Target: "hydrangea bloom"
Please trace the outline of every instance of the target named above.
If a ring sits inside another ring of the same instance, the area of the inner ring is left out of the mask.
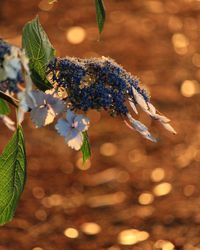
[[[72,111],[68,109],[66,113],[66,118],[64,119],[59,119],[55,127],[60,135],[65,137],[65,140],[68,145],[69,146],[74,149],[78,151],[81,147],[83,143],[83,136],[82,132],[88,130],[89,123],[89,119],[86,117],[82,115],[77,115]]]
[[[7,43],[0,39],[0,90],[7,93],[12,95],[16,93],[19,100],[19,105],[17,115],[17,120],[20,125],[24,117],[24,113],[28,111],[29,107],[26,103],[26,97],[28,96],[33,99],[33,97],[31,94],[32,86],[31,73],[28,66],[29,60],[26,55],[24,51],[18,48]],[[24,86],[19,87],[19,83],[24,83]]]
[[[138,78],[133,76],[111,59],[103,57],[99,59],[95,58],[87,59],[82,59],[66,57],[67,58],[54,58],[48,66],[47,74],[54,87],[57,88],[61,87],[66,89],[68,95],[66,99],[68,106],[69,107],[74,110],[81,110],[86,111],[90,109],[94,109],[99,110],[103,109],[108,111],[113,116],[119,115],[124,119],[126,124],[142,134],[143,136],[152,141],[157,141],[149,132],[146,126],[132,117],[127,105],[127,101],[129,101],[130,106],[137,115],[137,110],[136,105],[139,105],[143,110],[154,119],[160,121],[163,126],[172,133],[176,133],[174,129],[169,124],[169,119],[162,115],[158,114],[154,106],[150,102],[150,98],[145,90],[138,86],[140,82]]]
[[[66,57],[65,59],[56,58],[49,64],[48,69],[51,74],[51,80],[59,86],[66,88],[69,95],[68,100],[73,109],[86,111],[89,109],[105,109],[112,115],[125,115],[128,113],[128,109],[125,103],[127,97],[133,97],[132,88],[133,87],[143,96],[145,100],[149,100],[147,93],[139,87],[139,81],[137,77],[134,77],[128,73],[119,65],[112,60],[108,58],[103,57],[99,59],[95,58],[89,59],[79,59]]]
[[[23,80],[22,73],[21,54],[23,53],[20,49],[14,46],[12,46],[6,43],[2,40],[0,40],[0,90],[4,92],[7,91],[17,93],[19,90],[16,83],[20,83],[24,82]]]

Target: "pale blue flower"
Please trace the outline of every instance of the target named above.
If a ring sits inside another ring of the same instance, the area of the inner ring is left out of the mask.
[[[89,124],[89,119],[83,115],[77,115],[72,111],[68,109],[66,113],[66,118],[64,119],[59,119],[55,127],[59,134],[64,137],[67,144],[72,148],[76,150],[79,150],[81,147],[83,143],[83,136],[82,132],[88,130]]]
[[[35,90],[31,92],[31,96],[26,95],[26,102],[28,106],[31,110],[31,117],[32,121],[36,124],[37,127],[41,127],[49,124],[53,122],[55,117],[59,114],[64,111],[65,106],[64,102],[50,95],[38,90]]]

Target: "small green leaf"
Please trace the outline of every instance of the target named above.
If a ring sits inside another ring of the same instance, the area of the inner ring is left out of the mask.
[[[51,44],[49,40],[47,35],[41,25],[37,16],[35,19],[29,22],[24,26],[22,34],[22,45],[25,50],[28,57],[30,61],[30,67],[32,74],[31,76],[33,81],[38,88],[42,90],[45,90],[51,88],[51,84],[47,81],[46,76],[46,68],[49,62],[55,55],[55,50]]]
[[[5,148],[0,158],[0,226],[8,222],[13,218],[16,208],[18,202],[21,194],[23,190],[25,182],[25,178],[26,158],[23,131],[21,127],[18,128],[14,135]]]
[[[10,109],[8,105],[4,100],[0,98],[0,115],[6,115],[10,113]]]
[[[97,22],[100,35],[103,30],[104,25],[106,16],[106,14],[103,0],[95,0],[96,10],[96,14]]]
[[[83,157],[83,163],[85,163],[87,159],[88,160],[91,156],[91,153],[90,146],[88,138],[88,136],[87,132],[84,132],[82,133],[84,138],[82,147],[81,148],[82,153]]]

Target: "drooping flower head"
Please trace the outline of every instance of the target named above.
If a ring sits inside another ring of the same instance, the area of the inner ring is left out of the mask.
[[[133,97],[132,88],[133,86],[147,101],[149,98],[145,91],[140,88],[138,78],[133,76],[125,71],[123,68],[112,60],[104,57],[99,59],[95,58],[89,59],[84,59],[68,58],[70,57],[63,59],[58,58],[53,60],[49,65],[49,70],[52,73],[51,80],[67,90],[69,94],[68,100],[71,105],[72,109],[86,111],[89,109],[96,109],[98,110],[103,109],[108,110],[109,113],[113,115],[125,115],[128,113],[128,109],[125,103],[128,97]]]
[[[78,110],[87,111],[90,109],[102,110],[101,109],[107,110],[112,116],[120,115],[125,120],[126,124],[140,133],[149,140],[156,141],[156,140],[149,132],[146,126],[137,120],[133,118],[129,110],[129,106],[137,115],[137,110],[136,105],[138,105],[149,115],[154,119],[158,120],[168,130],[173,133],[176,131],[169,125],[169,119],[162,115],[158,114],[154,106],[150,102],[150,98],[146,91],[140,87],[140,82],[138,78],[132,75],[111,59],[106,57],[98,58],[84,59],[65,57],[67,58],[56,58],[49,63],[48,67],[47,74],[54,87],[60,87],[65,88],[68,94],[67,100],[68,106],[73,110]]]

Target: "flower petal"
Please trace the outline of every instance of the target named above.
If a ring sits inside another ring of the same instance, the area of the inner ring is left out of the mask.
[[[132,128],[133,128],[141,134],[147,139],[153,142],[157,142],[157,139],[152,136],[150,132],[149,132],[147,127],[139,121],[134,119],[129,113],[127,116],[131,124]],[[130,128],[130,125],[125,121],[125,122]]]
[[[48,125],[53,122],[56,116],[55,112],[51,109],[47,109],[47,117],[46,115],[45,121],[43,125],[44,126]]]
[[[41,91],[37,90],[33,90],[32,93],[33,96],[35,100],[37,106],[41,106],[45,104],[46,96],[46,94]]]
[[[74,112],[69,109],[68,109],[66,113],[66,119],[70,125],[71,124],[74,122],[74,119],[76,115]]]
[[[71,126],[69,125],[70,124],[65,121],[67,120],[61,119],[60,118],[55,126],[56,129],[60,135],[66,137],[71,130]]]
[[[54,97],[49,94],[47,96],[47,103],[49,104],[56,115],[64,111],[65,105],[63,101],[59,100],[59,99]]]
[[[141,94],[137,92],[137,91],[133,86],[132,89],[135,100],[138,104],[144,111],[148,111],[148,108],[147,103]]]
[[[131,107],[136,114],[138,114],[138,112],[136,108],[136,106],[133,101],[130,100],[129,103]]]
[[[161,123],[165,129],[174,134],[178,134],[177,133],[172,126],[168,123]]]
[[[79,132],[77,129],[73,128],[72,127],[67,135],[66,135],[65,140],[67,143],[70,139],[71,140],[77,136]]]
[[[45,121],[48,113],[47,107],[42,107],[44,108],[36,108],[32,109],[31,114],[31,118],[33,122],[34,122],[37,127],[41,127],[45,125]]]
[[[78,122],[77,123],[77,127],[76,127],[80,132],[88,130],[89,124],[89,119],[83,115],[77,115],[74,120],[74,123]]]
[[[77,136],[72,139],[68,141],[67,142],[68,146],[71,147],[71,148],[76,150],[80,150],[83,143],[83,137],[82,133],[78,133]]]

